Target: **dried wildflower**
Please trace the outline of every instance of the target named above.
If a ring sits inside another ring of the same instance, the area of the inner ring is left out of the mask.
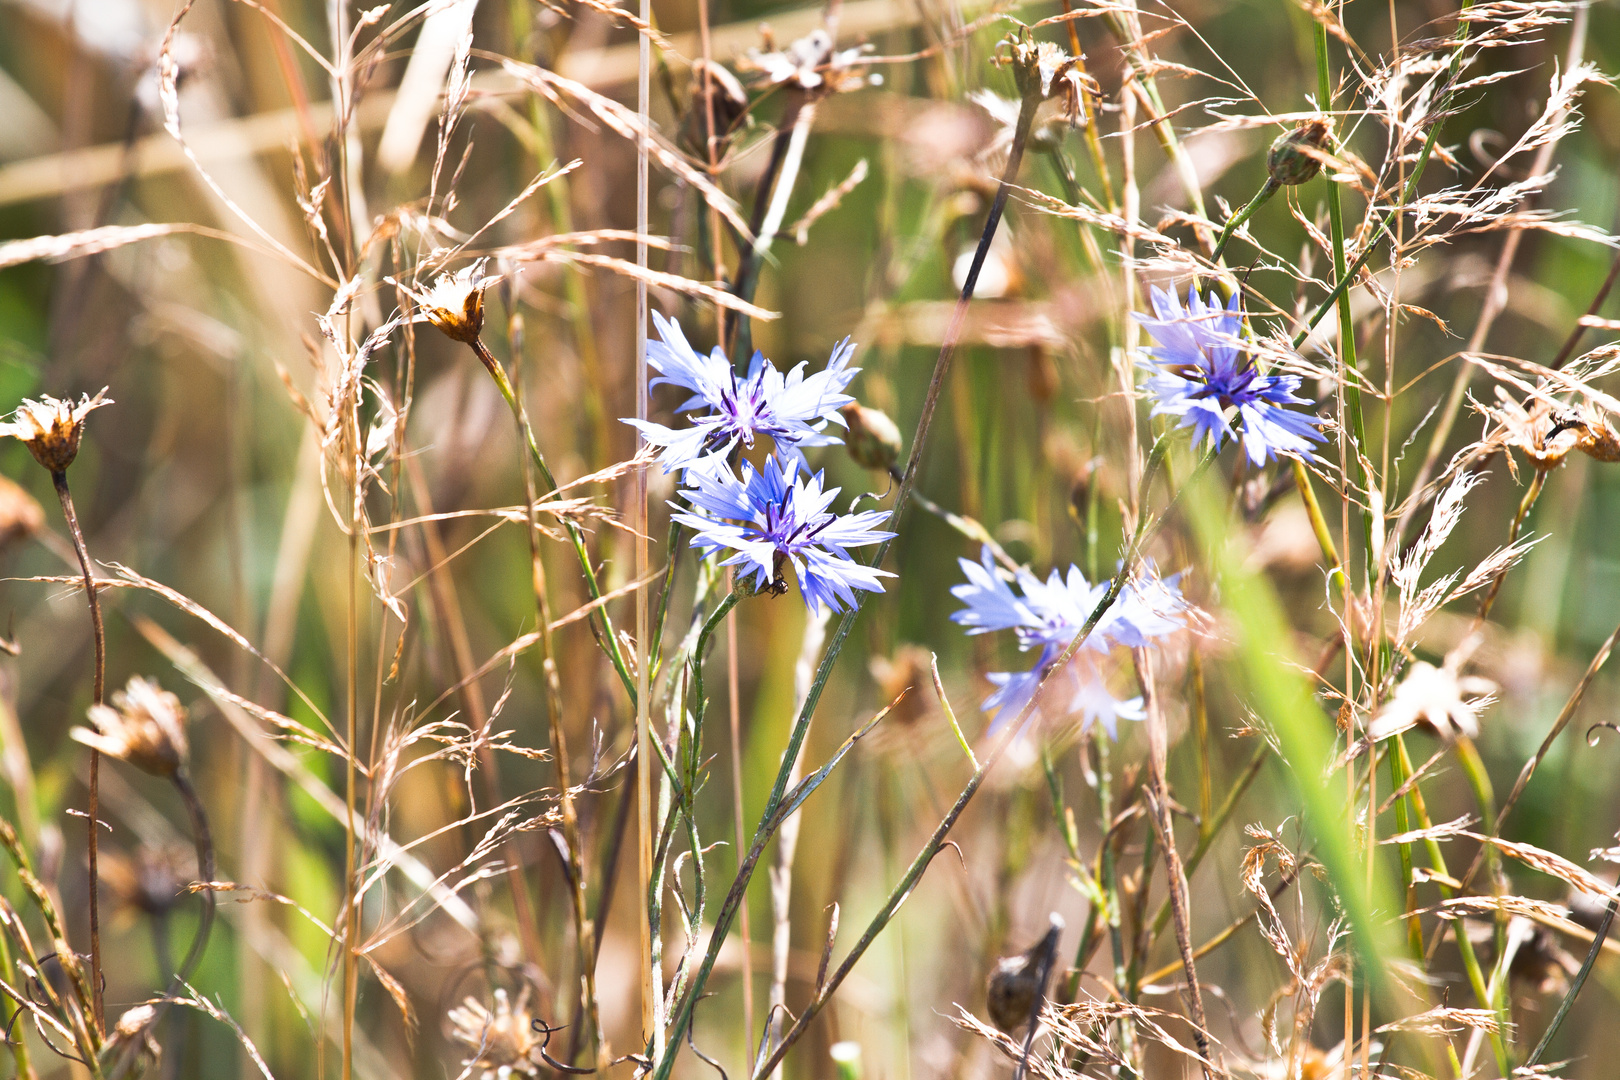
[[[866,468],[886,472],[897,466],[903,445],[901,433],[893,420],[882,411],[864,406],[853,401],[838,410],[848,426],[846,445],[852,460]]]
[[[692,546],[710,554],[725,549],[737,552],[721,564],[739,566],[739,582],[752,574],[754,591],[769,591],[778,596],[787,590],[787,568],[792,567],[806,605],[814,611],[824,603],[836,612],[854,604],[854,590],[882,591],[881,578],[894,575],[851,558],[847,549],[880,543],[895,534],[879,529],[889,512],[878,510],[839,515],[828,510],[841,488],[823,489],[823,473],[800,476],[801,461],[777,453],[758,471],[745,459],[740,480],[719,458],[709,458],[687,470],[682,496],[703,514],[677,512],[673,518],[694,531]]]
[[[754,49],[747,54],[740,65],[743,69],[761,74],[769,85],[785,85],[803,91],[821,94],[858,89],[867,85],[882,85],[882,75],[868,74],[855,66],[871,49],[866,45],[840,51],[835,49],[833,40],[824,28],[816,28],[805,36],[794,41],[784,49],[775,49],[773,40],[767,31],[765,51]]]
[[[839,410],[855,400],[843,391],[861,369],[848,367],[855,347],[847,338],[836,347],[824,369],[807,376],[802,362],[785,375],[756,350],[745,377],[741,379],[718,346],[705,357],[689,345],[677,322],[652,313],[661,340],[648,342],[647,361],[661,375],[651,385],[670,384],[692,393],[675,411],[691,413],[692,426],[676,430],[653,422],[630,419],[624,421],[640,429],[649,443],[662,448],[660,458],[665,472],[687,469],[709,456],[726,457],[738,444],[751,449],[759,435],[770,436],[778,452],[799,459],[799,447],[837,444],[841,438],[825,431],[829,424],[846,425]]]
[[[1533,401],[1528,408],[1521,404],[1503,387],[1497,386],[1498,407],[1480,406],[1481,411],[1502,429],[1495,437],[1504,445],[1520,452],[1535,469],[1545,472],[1556,468],[1579,443],[1584,424],[1561,417],[1553,405],[1545,401]]]
[[[101,852],[99,865],[101,881],[116,901],[118,910],[131,919],[138,915],[161,917],[172,911],[187,894],[186,887],[194,877],[193,854],[185,848],[143,846],[132,856],[115,851]]]
[[[1480,676],[1459,676],[1460,654],[1454,654],[1439,668],[1422,661],[1414,662],[1390,700],[1369,725],[1368,736],[1374,743],[1422,724],[1449,740],[1461,735],[1478,736],[1478,714],[1490,703],[1495,684]]]
[[[1064,927],[1064,921],[1054,913],[1047,933],[1022,954],[1000,958],[988,982],[986,1006],[991,1019],[1000,1030],[1010,1033],[1026,1025],[1036,1010],[1038,999],[1044,995],[1046,981],[1053,967],[1058,940]]]
[[[1267,156],[1268,176],[1270,183],[1281,186],[1292,186],[1305,183],[1317,176],[1320,171],[1323,157],[1331,141],[1331,128],[1326,118],[1317,117],[1302,121],[1293,129],[1281,135],[1272,143]]]
[[[19,485],[5,476],[0,476],[0,549],[15,541],[27,538],[38,532],[44,526],[44,513],[40,504]]]
[[[1207,303],[1199,298],[1195,286],[1190,287],[1185,309],[1176,294],[1153,286],[1151,293],[1155,316],[1132,313],[1158,344],[1147,351],[1154,359],[1140,363],[1153,374],[1144,385],[1155,401],[1152,413],[1181,417],[1180,427],[1193,427],[1195,443],[1208,438],[1218,450],[1228,436],[1240,440],[1251,462],[1257,467],[1283,453],[1314,461],[1310,441],[1323,441],[1316,418],[1285,406],[1315,404],[1297,395],[1300,376],[1262,374],[1254,364],[1249,343],[1242,338],[1240,300],[1236,294],[1224,308],[1212,290]]]
[[[148,1066],[157,1061],[161,1054],[161,1048],[151,1033],[159,1014],[155,1005],[148,1003],[129,1009],[120,1016],[104,1047],[103,1060],[109,1063],[127,1061],[120,1071],[125,1075],[139,1075]]]
[[[419,309],[412,321],[427,321],[453,340],[471,345],[478,341],[484,321],[483,304],[484,292],[499,279],[495,276],[486,276],[482,273],[488,260],[481,259],[453,273],[443,274],[423,293],[401,284],[401,288],[417,303]]]
[[[1020,99],[1042,101],[1058,95],[1062,98],[1066,115],[1071,125],[1079,123],[1084,115],[1081,96],[1089,87],[1095,90],[1095,82],[1083,70],[1083,59],[1069,54],[1055,43],[1034,41],[1028,27],[1022,27],[1015,33],[1010,34],[998,44],[998,49],[1006,48],[1005,56],[998,52],[994,62],[1012,67]]]
[[[104,388],[92,398],[82,394],[78,403],[45,395],[37,400],[25,399],[16,410],[10,423],[0,424],[0,436],[13,436],[23,441],[37,461],[54,474],[65,473],[78,454],[86,416],[93,410],[112,403]]]
[[[513,1003],[504,989],[495,989],[493,1011],[472,997],[466,998],[462,1005],[449,1010],[447,1017],[452,1025],[451,1038],[472,1049],[472,1055],[462,1062],[468,1072],[476,1071],[482,1080],[505,1080],[515,1075],[534,1077],[541,1074],[539,1055],[544,1039],[535,1031],[534,1020],[528,1009],[529,989],[526,985]]]
[[[186,763],[189,751],[185,728],[186,712],[175,695],[160,688],[156,682],[137,676],[130,679],[124,691],[113,693],[113,706],[92,705],[88,714],[96,730],[76,726],[69,733],[75,740],[157,776],[170,777]]]

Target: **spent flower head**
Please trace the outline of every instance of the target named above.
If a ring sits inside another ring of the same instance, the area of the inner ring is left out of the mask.
[[[1368,726],[1368,738],[1375,743],[1421,724],[1450,742],[1461,734],[1472,738],[1479,734],[1478,716],[1492,701],[1496,685],[1484,677],[1459,674],[1461,656],[1454,652],[1440,667],[1421,661],[1414,662],[1388,702]]]
[[[0,436],[13,436],[23,441],[38,462],[54,474],[65,472],[75,459],[78,452],[86,418],[92,410],[114,403],[104,395],[108,391],[104,388],[93,397],[82,395],[77,403],[43,394],[39,400],[26,399],[18,406],[9,423],[0,424]]]
[[[186,711],[174,694],[163,690],[152,680],[137,676],[131,678],[124,690],[113,694],[112,705],[96,704],[91,706],[88,715],[96,729],[76,727],[69,732],[72,738],[107,755],[124,761],[154,775],[170,777],[187,762],[189,750],[185,727]]]
[[[838,444],[842,439],[825,431],[829,424],[846,425],[839,410],[855,400],[843,392],[860,369],[848,367],[855,347],[848,338],[836,346],[825,368],[808,376],[803,361],[785,375],[756,350],[745,377],[739,377],[718,346],[705,357],[690,346],[677,322],[652,313],[661,339],[648,342],[647,363],[661,374],[652,385],[669,384],[686,390],[692,395],[675,409],[690,414],[692,426],[678,429],[630,418],[625,421],[640,429],[649,443],[662,448],[660,457],[665,473],[688,468],[708,456],[726,456],[739,445],[751,449],[759,435],[770,436],[778,451],[798,458],[800,447]]]
[[[1153,287],[1150,294],[1155,314],[1132,313],[1158,344],[1147,350],[1152,359],[1140,363],[1153,374],[1144,385],[1154,400],[1153,415],[1180,416],[1179,427],[1192,427],[1195,443],[1208,438],[1218,450],[1229,436],[1240,441],[1252,464],[1259,466],[1283,453],[1314,461],[1310,443],[1324,440],[1315,417],[1286,407],[1315,403],[1298,395],[1300,376],[1264,374],[1254,363],[1251,344],[1243,339],[1240,300],[1236,295],[1223,307],[1212,290],[1207,303],[1197,295],[1196,284],[1190,286],[1185,309],[1176,293]]]
[[[452,1039],[473,1051],[463,1062],[467,1075],[477,1075],[482,1080],[506,1080],[515,1075],[533,1077],[541,1074],[539,1054],[544,1045],[544,1037],[536,1031],[533,1018],[528,1007],[529,989],[525,985],[514,1003],[505,990],[498,988],[493,993],[493,1010],[469,996],[462,1004],[448,1011]]]
[[[752,589],[780,595],[788,589],[788,568],[797,578],[806,606],[816,611],[824,603],[835,613],[854,604],[854,590],[882,591],[881,578],[894,575],[853,559],[848,549],[877,544],[895,535],[879,528],[889,514],[881,510],[837,515],[829,509],[841,489],[823,489],[823,474],[803,475],[800,460],[781,454],[771,456],[758,471],[745,459],[740,479],[719,458],[710,458],[686,471],[682,496],[701,513],[677,512],[673,518],[694,531],[692,546],[708,553],[734,551],[721,565],[738,566],[739,584],[751,578]]]
[[[401,288],[419,307],[412,321],[427,321],[453,340],[467,344],[477,342],[484,322],[483,297],[488,288],[499,280],[498,276],[486,276],[483,272],[488,260],[480,259],[456,271],[442,274],[423,292],[399,282]]]

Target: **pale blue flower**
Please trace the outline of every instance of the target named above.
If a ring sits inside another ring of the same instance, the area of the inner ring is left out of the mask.
[[[1140,364],[1153,374],[1144,385],[1155,401],[1152,413],[1181,417],[1178,427],[1192,427],[1194,443],[1209,439],[1218,450],[1228,436],[1239,440],[1253,465],[1259,466],[1280,454],[1291,454],[1308,461],[1314,460],[1311,443],[1323,441],[1316,417],[1286,408],[1290,405],[1313,406],[1313,402],[1296,394],[1302,380],[1296,375],[1265,375],[1254,365],[1250,344],[1243,339],[1240,300],[1236,294],[1224,308],[1212,290],[1206,302],[1198,297],[1195,285],[1189,288],[1185,309],[1176,294],[1153,286],[1150,293],[1155,316],[1132,313],[1158,345],[1147,350],[1153,359]]]
[[[881,579],[894,575],[851,558],[849,549],[879,543],[895,535],[879,528],[889,512],[877,510],[840,515],[829,510],[840,489],[823,490],[823,474],[801,475],[801,460],[777,453],[759,471],[744,459],[740,479],[721,458],[709,457],[687,468],[681,495],[702,513],[677,512],[673,518],[694,531],[692,545],[708,554],[725,550],[736,552],[721,564],[738,566],[740,577],[752,577],[755,591],[786,592],[788,567],[792,568],[807,606],[814,611],[825,603],[834,613],[854,604],[854,590],[883,591]]]
[[[848,367],[855,345],[847,338],[836,347],[824,369],[806,376],[807,364],[802,362],[785,375],[756,350],[745,377],[740,378],[718,346],[706,357],[690,347],[678,323],[652,312],[661,340],[648,341],[647,363],[661,375],[651,385],[670,384],[687,390],[691,395],[674,410],[689,415],[690,427],[674,428],[647,421],[625,420],[640,429],[648,442],[661,448],[660,459],[665,473],[686,469],[707,455],[727,456],[737,445],[752,448],[758,435],[770,436],[779,451],[797,458],[801,447],[838,444],[842,439],[825,431],[829,424],[847,426],[838,409],[856,400],[843,392],[860,369]]]
[[[967,582],[954,586],[951,593],[968,605],[951,616],[971,634],[1013,629],[1024,651],[1039,650],[1039,659],[1030,671],[990,673],[986,678],[998,688],[981,707],[996,716],[992,729],[1024,708],[1043,675],[1087,621],[1108,591],[1111,582],[1090,583],[1075,565],[1063,574],[1054,569],[1044,582],[1026,569],[1010,572],[998,566],[987,546],[978,561],[959,559]],[[1119,700],[1110,693],[1099,661],[1116,646],[1138,648],[1150,646],[1186,626],[1188,608],[1175,578],[1162,579],[1149,566],[1123,588],[1113,605],[1104,613],[1064,672],[1053,675],[1059,681],[1047,691],[1048,710],[1056,715],[1080,715],[1085,723],[1101,722],[1112,736],[1119,718],[1139,720],[1143,717],[1141,698]]]

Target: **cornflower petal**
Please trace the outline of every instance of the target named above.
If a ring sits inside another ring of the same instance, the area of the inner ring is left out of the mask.
[[[721,565],[742,567],[738,574],[751,579],[754,590],[785,591],[787,567],[791,567],[806,605],[814,611],[825,605],[835,613],[855,604],[855,591],[883,591],[882,578],[895,575],[854,560],[848,549],[879,543],[895,535],[878,527],[888,515],[881,510],[840,515],[829,510],[840,489],[824,489],[822,473],[802,475],[800,458],[779,453],[768,459],[761,470],[744,460],[740,478],[720,459],[708,456],[685,470],[682,495],[699,513],[678,511],[673,518],[693,530],[692,546],[707,554],[733,552]]]
[[[660,459],[665,473],[686,469],[704,457],[729,455],[737,446],[752,447],[760,435],[770,436],[776,449],[788,457],[802,459],[801,447],[837,444],[843,439],[825,430],[831,425],[848,426],[838,411],[856,399],[843,392],[860,369],[849,367],[855,348],[848,338],[837,346],[824,369],[808,376],[802,362],[785,375],[760,353],[754,353],[745,375],[739,378],[719,347],[704,356],[691,347],[677,322],[652,313],[660,339],[648,341],[647,361],[660,374],[651,385],[668,384],[686,389],[691,394],[675,411],[692,415],[694,428],[701,428],[701,434],[684,435],[685,430],[626,419],[644,433],[649,442],[661,448]]]

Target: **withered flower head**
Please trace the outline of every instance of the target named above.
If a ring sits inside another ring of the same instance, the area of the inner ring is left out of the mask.
[[[504,989],[495,989],[493,1011],[472,997],[466,998],[462,1005],[449,1010],[447,1017],[452,1025],[451,1038],[472,1050],[472,1055],[462,1062],[467,1071],[476,1071],[482,1080],[506,1080],[515,1074],[532,1077],[540,1075],[539,1052],[543,1045],[542,1037],[534,1031],[533,1018],[528,1009],[529,990],[525,985],[514,1004]]]
[[[1540,400],[1532,401],[1527,408],[1502,386],[1496,388],[1498,407],[1480,405],[1480,410],[1501,428],[1494,438],[1501,444],[1520,452],[1535,469],[1544,472],[1554,469],[1581,443],[1587,424],[1572,414],[1565,416],[1551,403]]]
[[[1058,941],[1064,926],[1063,920],[1054,912],[1048,932],[1024,953],[1000,959],[990,978],[987,993],[987,1009],[993,1022],[1002,1031],[1010,1033],[1026,1025],[1038,1007],[1038,999],[1045,995],[1045,981],[1053,969]]]
[[[151,1033],[158,1015],[155,1005],[148,1003],[129,1009],[119,1017],[113,1030],[109,1035],[103,1051],[103,1061],[109,1064],[127,1061],[120,1070],[126,1076],[139,1076],[147,1067],[158,1060],[162,1050]]]
[[[839,410],[848,425],[846,447],[852,459],[865,468],[886,472],[897,465],[903,445],[901,434],[895,422],[882,411],[851,402]]]
[[[774,49],[774,41],[766,34],[766,50],[752,49],[738,65],[743,69],[761,74],[769,85],[786,85],[818,96],[834,92],[855,90],[867,85],[881,85],[882,75],[868,74],[857,66],[870,47],[865,45],[840,51],[835,49],[833,40],[824,28],[817,28],[783,49]]]
[[[419,309],[412,321],[428,321],[451,339],[470,345],[478,339],[484,322],[483,297],[488,288],[499,279],[495,276],[486,276],[482,273],[488,260],[481,259],[454,272],[440,275],[424,293],[401,284],[401,288],[415,301]]]
[[[1267,165],[1269,177],[1274,184],[1291,186],[1303,184],[1316,177],[1320,171],[1323,157],[1331,143],[1331,127],[1326,118],[1318,117],[1302,121],[1293,129],[1279,136],[1272,144],[1268,152]]]
[[[1061,94],[1064,101],[1067,116],[1071,125],[1079,122],[1083,114],[1081,96],[1089,86],[1094,89],[1096,84],[1084,71],[1083,58],[1070,55],[1059,46],[1050,42],[1035,42],[1028,27],[1021,27],[1018,32],[1009,34],[997,47],[1007,49],[1005,56],[998,51],[995,63],[1011,65],[1020,97],[1026,100],[1033,95],[1039,102]]]
[[[9,423],[0,424],[0,436],[13,436],[24,442],[36,460],[54,474],[65,472],[75,459],[78,452],[86,417],[92,410],[112,403],[104,389],[92,398],[82,395],[78,403],[45,395],[38,400],[26,399],[20,404]]]
[[[869,663],[869,670],[884,701],[893,702],[899,698],[899,703],[891,708],[885,727],[902,735],[901,742],[908,751],[915,751],[915,728],[934,711],[931,663],[932,653],[917,644],[907,643],[899,646],[891,656],[874,656]]]
[[[100,876],[102,884],[115,898],[119,912],[133,919],[138,913],[159,918],[171,912],[187,894],[187,886],[194,877],[193,853],[183,847],[143,846],[133,854],[103,850],[100,857]]]
[[[75,740],[157,776],[170,777],[187,761],[189,750],[185,729],[186,712],[175,695],[162,689],[153,681],[137,676],[130,679],[124,691],[114,693],[112,706],[92,705],[88,714],[97,730],[75,726],[69,733]]]
[[[1463,734],[1471,738],[1479,733],[1478,715],[1490,702],[1496,685],[1483,677],[1458,675],[1462,657],[1455,653],[1439,668],[1422,661],[1414,662],[1390,700],[1369,725],[1368,736],[1374,743],[1421,724],[1449,741]]]

